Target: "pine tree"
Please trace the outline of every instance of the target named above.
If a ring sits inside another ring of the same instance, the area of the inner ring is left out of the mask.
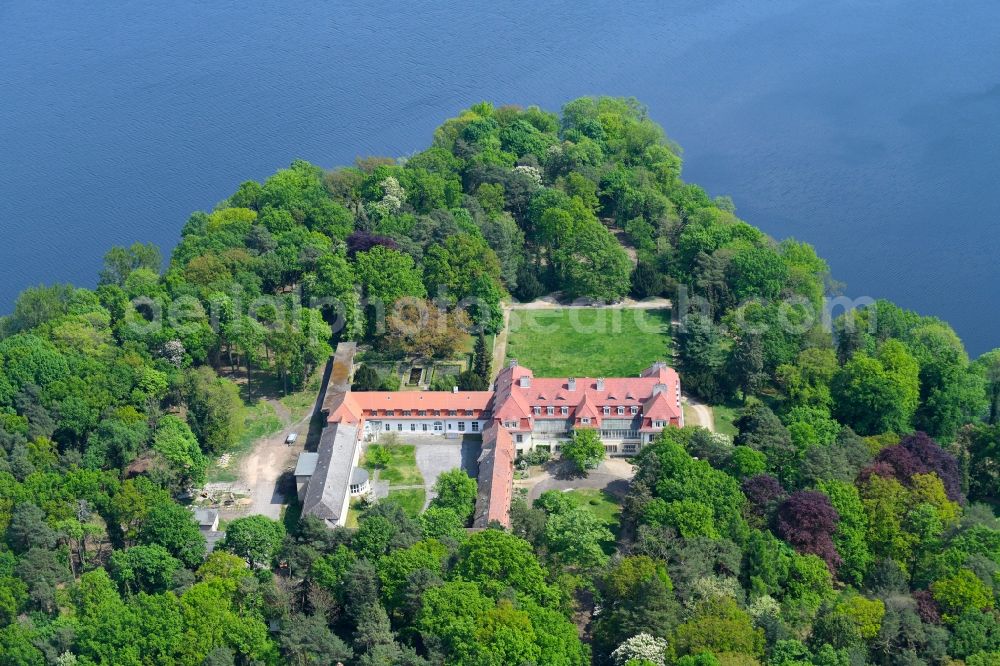
[[[473,370],[475,374],[479,376],[488,383],[491,375],[491,358],[487,346],[484,332],[480,331],[475,345],[474,354]]]

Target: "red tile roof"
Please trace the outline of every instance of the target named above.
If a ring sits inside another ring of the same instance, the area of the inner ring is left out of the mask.
[[[599,423],[606,406],[613,410],[608,416],[617,417],[617,407],[629,408],[630,417],[632,407],[640,408],[644,416],[679,423],[681,408],[679,397],[680,381],[676,371],[662,363],[656,363],[636,378],[575,378],[572,383],[567,378],[535,378],[527,368],[512,366],[504,369],[497,378],[494,405],[494,417],[502,421],[528,419],[529,423],[522,428],[530,428],[530,420],[547,418],[586,417],[596,419],[595,425]],[[646,414],[647,406],[657,412],[651,415]],[[549,407],[553,407],[553,415],[546,413]],[[562,414],[562,407],[568,408],[568,414]]]
[[[479,462],[478,492],[473,526],[483,528],[495,521],[506,527],[510,527],[509,511],[513,492],[513,474],[516,449],[510,431],[495,422],[483,432],[483,447]]]

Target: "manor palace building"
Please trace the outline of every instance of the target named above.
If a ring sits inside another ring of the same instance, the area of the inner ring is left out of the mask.
[[[484,527],[494,521],[508,527],[513,485],[514,462],[518,454],[540,448],[555,451],[580,428],[596,429],[609,455],[634,455],[667,426],[684,427],[680,380],[675,370],[658,361],[634,378],[535,378],[531,370],[513,361],[500,371],[490,391],[350,391],[350,379],[354,370],[355,343],[339,343],[330,367],[321,401],[325,424],[317,451],[302,453],[294,471],[304,514],[317,516],[332,526],[345,524],[350,499],[361,487],[358,465],[363,446],[391,432],[407,438],[428,438],[428,443],[469,436],[482,437],[474,527]]]

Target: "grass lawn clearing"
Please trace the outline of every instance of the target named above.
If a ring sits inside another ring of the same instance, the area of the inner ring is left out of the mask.
[[[735,419],[737,418],[742,406],[734,404],[724,404],[710,407],[713,412],[715,429],[719,433],[726,434],[734,437],[739,433],[734,424]]]
[[[573,500],[576,505],[588,508],[597,517],[614,531],[619,522],[621,509],[618,500],[614,496],[602,489],[584,488],[565,491],[565,495]]]
[[[627,377],[636,376],[655,361],[669,360],[671,347],[670,328],[670,311],[666,309],[655,310],[594,307],[586,309],[574,308],[535,310],[511,310],[506,359],[517,359],[519,364],[529,368],[539,377]]]
[[[426,499],[426,493],[423,488],[414,489],[390,490],[386,501],[398,503],[409,517],[414,518],[422,512]]]
[[[362,512],[362,501],[359,499],[352,499],[349,504],[348,513],[345,522],[345,527],[350,528],[358,528],[358,520]]]
[[[415,461],[415,445],[390,444],[382,446],[390,453],[390,461],[386,468],[379,470],[379,479],[390,482],[390,486],[399,485],[422,485],[424,481]],[[374,474],[375,467],[369,464],[367,458],[363,463],[364,467]]]
[[[320,367],[312,375],[301,390],[280,398],[279,400],[289,411],[292,415],[293,419],[305,414],[314,404],[317,398],[318,392],[321,386],[324,368]]]

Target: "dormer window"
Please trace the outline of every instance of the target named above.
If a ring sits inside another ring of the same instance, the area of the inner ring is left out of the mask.
[[[659,428],[664,428],[666,424],[665,425],[665,421],[661,420],[657,420],[655,421],[654,422],[654,427]]]
[[[540,415],[541,413],[541,407],[539,406],[534,406],[533,409],[533,413],[536,415]]]
[[[625,410],[624,406],[618,406],[617,409],[617,415],[624,415],[625,411]]]
[[[554,415],[554,406],[547,406],[546,411],[547,415]]]
[[[566,406],[562,406],[561,409],[561,414],[565,416],[566,415],[568,415],[568,407]]]
[[[631,406],[630,411],[632,415],[634,415],[638,414],[638,407],[636,406]]]
[[[582,424],[586,425],[589,424],[590,424],[591,420],[589,417],[582,417],[581,420]]]
[[[605,405],[603,408],[603,414],[606,416],[610,415],[611,411],[611,410],[610,406]]]
[[[403,410],[402,414],[407,417],[410,416],[411,416],[411,411],[409,410]]]
[[[391,410],[386,410],[386,416],[393,416],[395,415],[394,410],[389,409]]]

